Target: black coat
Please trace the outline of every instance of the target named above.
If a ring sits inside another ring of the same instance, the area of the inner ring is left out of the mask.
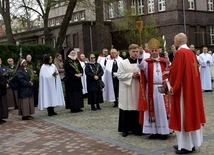
[[[22,68],[18,69],[17,72],[16,79],[18,83],[18,98],[23,98],[32,97],[33,95],[33,90],[31,85],[30,84],[30,76],[28,72],[27,72]]]
[[[95,64],[89,63],[86,65],[85,72],[87,79],[87,88],[88,92],[92,91],[96,91],[100,90],[98,88],[98,81],[94,79],[94,75],[95,76],[92,70],[96,68],[94,67],[99,68],[97,75],[99,78],[100,81],[101,79],[102,75],[103,77],[103,73],[104,73],[102,68],[100,64],[96,62]]]
[[[172,63],[173,61],[174,56],[173,52],[171,52],[168,57],[169,57],[170,62]]]
[[[75,61],[77,65],[78,63],[78,68],[81,74],[82,73],[83,75],[83,70],[79,61],[80,60],[73,60],[68,57],[65,61],[64,64],[65,74],[66,78],[65,85],[65,90],[68,91],[82,91],[82,85],[81,78],[76,77],[75,74],[77,74],[77,72],[72,65]]]
[[[12,76],[12,81],[11,79],[9,83],[9,88],[11,88],[13,90],[17,90],[18,88],[18,84],[16,80],[16,74],[18,73],[14,73],[13,76],[12,74],[7,76],[7,80],[9,80]],[[12,67],[8,66],[7,69],[7,71],[11,69],[14,70],[16,69],[15,65]]]
[[[3,74],[6,72],[7,68],[6,66],[0,66],[0,73]]]
[[[7,92],[6,87],[6,81],[4,77],[3,78],[3,74],[0,73],[0,96],[2,96],[6,95]]]

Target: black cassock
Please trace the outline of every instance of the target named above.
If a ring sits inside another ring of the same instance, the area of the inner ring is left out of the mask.
[[[78,71],[79,69],[80,73],[83,73],[83,70],[79,61],[80,60],[73,60],[68,57],[65,61],[64,64],[65,74],[66,78],[65,83],[65,89],[66,95],[65,99],[66,103],[66,109],[77,110],[84,107],[83,97],[82,88],[83,88],[82,86],[81,77],[79,78],[74,75],[77,74],[78,74],[76,69],[75,71],[75,64],[79,65],[78,66]]]
[[[118,131],[121,132],[132,132],[137,135],[142,133],[142,128],[140,124],[139,123],[139,112],[136,110],[130,110],[132,111],[124,110],[120,109],[119,112],[119,118]],[[134,60],[130,58],[128,58],[131,64],[136,63],[137,63],[137,59],[135,60]]]

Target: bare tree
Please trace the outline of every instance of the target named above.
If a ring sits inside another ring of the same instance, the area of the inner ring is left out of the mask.
[[[66,36],[66,32],[70,21],[72,17],[73,11],[76,5],[77,1],[78,0],[70,0],[68,4],[68,5],[65,16],[64,15],[63,21],[61,25],[59,33],[56,44],[56,51],[60,51],[61,49]]]
[[[44,22],[44,32],[45,40],[45,44],[50,45],[51,45],[51,34],[50,30],[48,26],[48,21],[49,13],[52,7],[58,3],[60,2],[56,0],[44,0],[46,1],[40,0],[36,0],[37,5],[36,3],[36,5],[40,8],[39,9],[35,9],[35,6],[30,6],[30,3],[27,3],[26,0],[22,0],[22,4],[18,7],[20,8],[24,8],[26,11],[29,10],[34,11],[36,13],[40,16],[41,16]]]
[[[39,5],[40,10],[41,11],[39,11],[33,7],[31,7],[27,5],[23,1],[23,3],[20,7],[31,10],[35,12],[40,16],[43,18],[44,24],[44,28],[45,44],[50,45],[51,45],[51,34],[50,30],[48,26],[48,19],[51,8],[57,4],[64,1],[65,0],[46,0],[45,3],[41,3],[44,1],[40,0],[36,0],[38,7]],[[57,40],[56,47],[57,51],[61,49],[63,43],[66,35],[67,28],[71,19],[73,11],[76,5],[77,0],[69,0],[69,2],[67,8],[66,13],[63,19]],[[26,0],[21,0],[24,1]]]
[[[10,1],[8,0],[0,0],[0,14],[2,15],[4,22],[6,31],[7,43],[10,44],[15,44],[16,42],[13,35],[11,27],[11,23],[10,10]]]

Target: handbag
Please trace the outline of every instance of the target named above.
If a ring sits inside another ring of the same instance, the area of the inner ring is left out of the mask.
[[[102,80],[98,80],[97,82],[98,86],[98,89],[102,90],[105,86],[104,82]]]

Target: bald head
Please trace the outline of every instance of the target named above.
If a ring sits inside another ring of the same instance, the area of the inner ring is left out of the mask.
[[[184,44],[187,44],[187,37],[184,33],[181,33],[177,34],[174,38],[174,44],[177,48]]]

